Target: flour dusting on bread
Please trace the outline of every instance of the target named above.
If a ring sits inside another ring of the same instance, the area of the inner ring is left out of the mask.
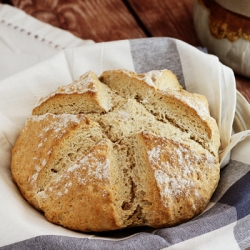
[[[219,131],[215,120],[210,116],[208,102],[204,96],[188,92],[181,87],[176,76],[170,70],[153,70],[144,74],[139,74],[125,70],[107,70],[99,77],[90,70],[69,85],[61,87],[47,96],[42,98],[34,108],[13,148],[11,168],[13,178],[25,199],[37,209],[41,211],[50,222],[75,230],[86,232],[94,232],[114,230],[128,227],[147,226],[158,228],[172,226],[187,221],[203,212],[218,184],[220,173],[218,154],[220,143]]]

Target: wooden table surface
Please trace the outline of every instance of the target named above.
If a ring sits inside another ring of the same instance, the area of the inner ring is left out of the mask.
[[[163,1],[157,0],[154,1],[150,0],[49,0],[10,0],[6,1],[2,0],[3,3],[11,4],[23,10],[27,13],[43,21],[71,32],[77,36],[86,39],[91,39],[97,42],[125,39],[164,36],[176,38],[184,41],[194,46],[201,46],[194,29],[193,20],[193,0],[183,0],[179,1],[173,0],[167,0]],[[250,103],[250,79],[236,75],[236,82],[237,88]]]

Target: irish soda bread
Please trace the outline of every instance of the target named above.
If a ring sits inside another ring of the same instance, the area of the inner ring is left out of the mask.
[[[28,119],[13,149],[11,169],[13,178],[25,199],[37,209],[43,212],[49,221],[74,230],[99,232],[137,226],[163,227],[172,226],[188,220],[204,211],[218,183],[220,170],[218,156],[218,150],[220,143],[218,128],[215,121],[210,115],[207,101],[204,96],[187,92],[180,85],[175,75],[167,70],[156,70],[143,74],[138,74],[124,70],[105,71],[99,78],[90,70],[71,84],[60,88],[41,100],[33,110],[32,116]]]

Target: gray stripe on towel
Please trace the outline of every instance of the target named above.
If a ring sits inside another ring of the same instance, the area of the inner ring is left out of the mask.
[[[170,69],[177,77],[181,85],[185,88],[185,83],[180,59],[175,40],[170,38],[149,38],[145,39],[134,39],[130,40],[130,44],[133,61],[136,73],[143,73],[152,70]]]

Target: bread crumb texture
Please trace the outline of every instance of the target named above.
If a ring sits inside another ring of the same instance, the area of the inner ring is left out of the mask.
[[[191,219],[204,211],[218,184],[220,173],[218,154],[220,143],[219,131],[216,122],[210,115],[207,101],[204,96],[187,92],[180,85],[175,75],[170,70],[154,70],[144,74],[139,74],[125,70],[108,70],[99,77],[91,70],[69,85],[58,88],[55,92],[41,99],[33,110],[32,116],[28,118],[13,148],[11,168],[13,179],[26,200],[45,215],[50,222],[75,230],[86,232],[100,232],[138,226],[148,226],[156,228],[173,226]]]

